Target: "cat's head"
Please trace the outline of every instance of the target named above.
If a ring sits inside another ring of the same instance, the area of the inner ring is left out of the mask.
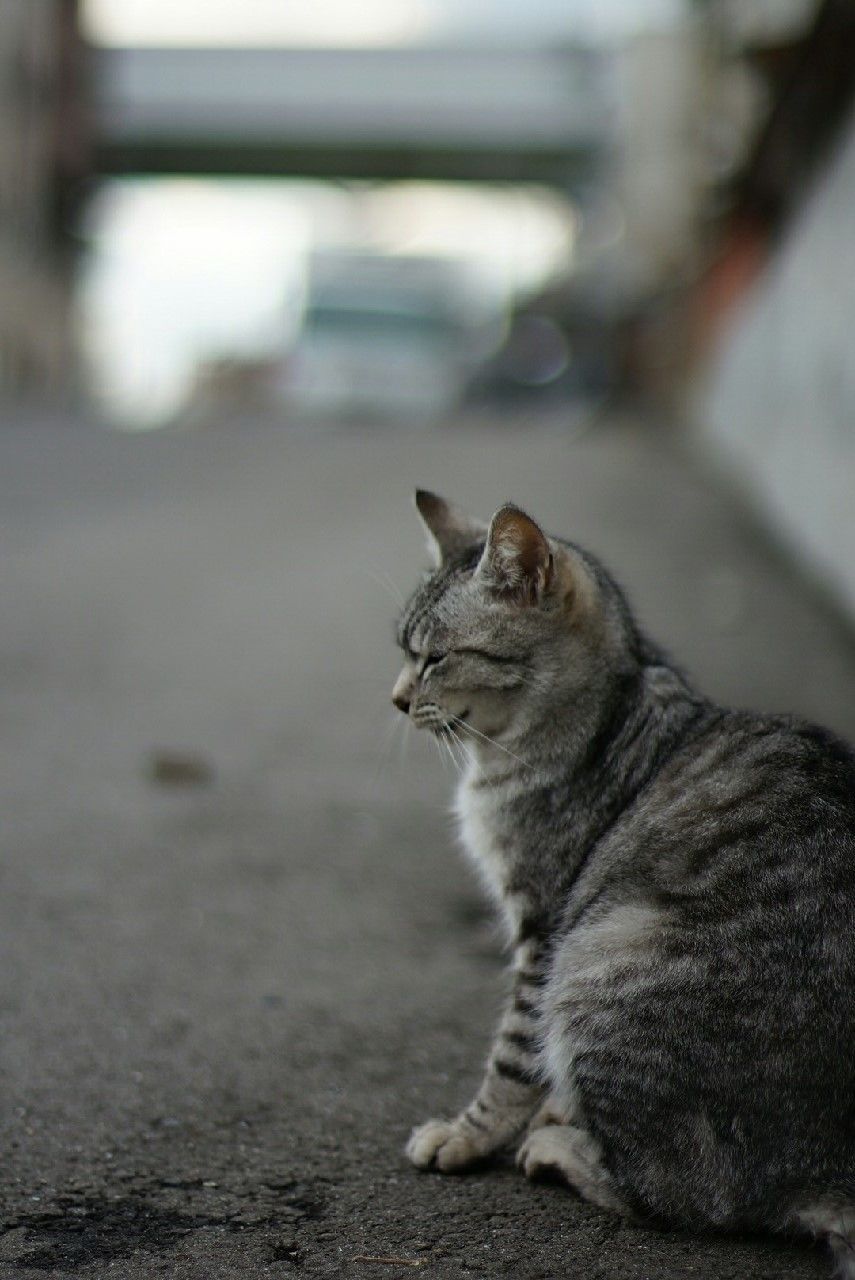
[[[398,642],[406,659],[393,691],[393,702],[418,725],[442,734],[452,729],[473,740],[482,735],[508,742],[555,715],[565,715],[602,697],[614,673],[630,664],[633,645],[632,624],[619,591],[591,557],[573,545],[547,536],[536,522],[512,503],[499,507],[488,524],[470,518],[434,494],[418,490],[415,503],[427,532],[434,565],[405,607],[398,626]]]

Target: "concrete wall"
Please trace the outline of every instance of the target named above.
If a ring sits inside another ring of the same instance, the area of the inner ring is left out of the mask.
[[[826,166],[781,247],[734,319],[714,359],[697,406],[700,438],[734,473],[774,531],[807,567],[816,572],[855,620],[855,120],[853,116],[830,163]]]
[[[617,116],[613,182],[625,223],[621,252],[640,289],[656,290],[684,273],[693,260],[697,243],[697,219],[700,185],[704,176],[704,159],[698,146],[698,86],[702,71],[702,52],[697,25],[685,21],[666,29],[641,32],[614,50],[613,63]]]

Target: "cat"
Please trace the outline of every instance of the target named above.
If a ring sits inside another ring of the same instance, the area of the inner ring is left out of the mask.
[[[417,1168],[459,1171],[518,1141],[517,1163],[528,1177],[559,1176],[591,1203],[619,1214],[700,1230],[764,1229],[825,1239],[842,1276],[855,1280],[855,754],[829,732],[798,719],[723,709],[701,695],[637,625],[622,591],[594,557],[569,541],[552,537],[518,507],[506,503],[485,526],[434,494],[419,490],[415,498],[436,565],[414,592],[398,623],[398,641],[406,660],[392,694],[400,711],[466,757],[456,805],[463,843],[500,908],[512,950],[512,988],[476,1097],[452,1120],[431,1120],[412,1131],[406,1153]]]

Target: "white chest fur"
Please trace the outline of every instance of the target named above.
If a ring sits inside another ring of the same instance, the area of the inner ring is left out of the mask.
[[[514,932],[519,912],[515,896],[507,892],[509,840],[500,823],[500,809],[504,800],[490,785],[478,785],[480,777],[476,772],[463,779],[457,793],[455,808],[463,847],[490,895],[501,908],[510,932]]]

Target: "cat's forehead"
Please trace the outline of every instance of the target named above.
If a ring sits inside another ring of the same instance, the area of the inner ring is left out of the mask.
[[[428,575],[422,584],[417,588],[403,612],[398,624],[398,640],[402,647],[418,653],[467,627],[477,613],[477,606],[469,588],[469,575],[459,571],[440,570]]]

